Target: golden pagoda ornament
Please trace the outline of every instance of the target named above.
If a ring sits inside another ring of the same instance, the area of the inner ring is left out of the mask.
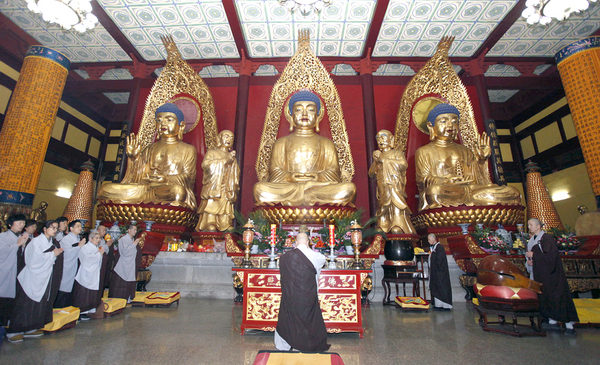
[[[77,220],[81,220],[84,227],[89,222],[91,225],[91,221],[93,206],[93,178],[94,166],[90,159],[81,166],[82,170],[80,174],[74,189],[66,207],[63,213],[63,216],[67,217],[69,221]]]
[[[546,231],[551,228],[565,229],[563,225],[548,191],[544,183],[537,163],[530,161],[526,165],[525,171],[527,172],[526,180],[527,198],[527,219],[536,218],[540,220],[543,224],[543,227]]]

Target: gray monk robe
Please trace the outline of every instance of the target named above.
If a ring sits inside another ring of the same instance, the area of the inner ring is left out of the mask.
[[[286,343],[294,349],[303,352],[325,352],[331,347],[327,343],[327,333],[319,304],[317,286],[318,274],[325,261],[324,256],[316,253],[305,247],[300,247],[290,251],[280,257],[279,262],[282,295],[275,337],[276,347],[281,350],[286,348],[280,348],[281,342]]]

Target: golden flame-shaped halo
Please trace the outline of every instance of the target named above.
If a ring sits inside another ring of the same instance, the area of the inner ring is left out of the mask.
[[[337,152],[342,181],[347,182],[352,181],[355,170],[340,99],[337,89],[329,73],[318,58],[310,48],[309,30],[300,30],[299,35],[299,46],[297,52],[290,60],[273,87],[269,101],[255,167],[259,182],[267,181],[269,174],[269,163],[273,146],[277,137],[282,111],[290,95],[302,89],[310,89],[323,100],[322,107],[326,106],[332,139]]]
[[[146,101],[143,117],[136,137],[142,149],[154,142],[156,134],[155,113],[156,109],[176,96],[180,94],[186,93],[192,96],[199,102],[201,108],[200,112],[203,122],[206,150],[217,147],[217,137],[218,131],[213,97],[207,85],[200,76],[182,57],[172,37],[164,35],[161,39],[168,53],[167,61],[159,77],[155,82]]]

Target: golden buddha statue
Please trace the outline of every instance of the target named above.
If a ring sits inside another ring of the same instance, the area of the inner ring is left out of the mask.
[[[410,215],[412,214],[406,202],[406,195],[405,191],[406,181],[406,171],[408,164],[402,152],[398,150],[394,149],[394,136],[389,130],[382,130],[377,133],[376,138],[379,150],[373,152],[373,162],[368,172],[370,178],[376,178],[377,184],[377,191],[378,209],[377,213],[378,219],[377,227],[386,233],[390,232],[394,234],[415,234],[416,232],[411,222]]]
[[[427,119],[427,126],[430,136],[430,143],[417,149],[415,156],[416,172],[416,180],[419,191],[419,211],[443,207],[465,205],[471,206],[475,205],[480,206],[501,204],[506,205],[521,205],[521,200],[520,192],[515,188],[510,186],[499,186],[491,182],[485,171],[485,165],[491,153],[491,148],[489,142],[489,137],[485,132],[481,135],[473,151],[455,142],[458,137],[459,125],[459,112],[457,108],[449,104],[442,103],[435,106],[430,112]]]
[[[199,220],[196,229],[198,231],[224,231],[232,227],[232,222],[234,218],[234,207],[239,189],[239,179],[240,169],[236,159],[236,152],[231,150],[234,139],[234,135],[230,130],[225,130],[218,134],[218,143],[216,148],[208,150],[202,163],[203,175],[203,187],[201,193],[200,202],[198,211],[199,215]]]
[[[266,182],[259,182],[254,185],[254,198],[257,205],[312,206],[318,204],[352,205],[355,199],[356,187],[352,182],[342,182],[337,152],[333,142],[329,139],[319,135],[319,123],[324,115],[319,97],[315,94],[308,90],[300,90],[290,98],[289,105],[291,134],[278,139],[274,143],[269,164],[269,174]]]
[[[126,174],[121,183],[112,183],[103,185],[98,194],[98,201],[110,201],[119,204],[159,203],[185,207],[196,210],[196,200],[193,190],[196,174],[196,166],[197,152],[193,146],[182,141],[183,133],[185,125],[183,112],[173,103],[165,103],[156,110],[155,117],[159,140],[142,149],[139,142],[134,133],[127,137],[126,152],[129,159]]]

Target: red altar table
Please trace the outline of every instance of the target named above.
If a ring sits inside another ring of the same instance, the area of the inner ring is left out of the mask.
[[[329,333],[351,332],[358,332],[362,339],[364,330],[362,324],[361,299],[361,284],[372,270],[335,270],[323,269],[319,281],[319,300],[326,327]],[[280,275],[278,269],[265,269],[255,268],[249,269],[233,268],[243,283],[243,311],[241,329],[242,336],[247,329],[256,329],[266,331],[275,331],[278,319],[279,306],[281,298]]]

